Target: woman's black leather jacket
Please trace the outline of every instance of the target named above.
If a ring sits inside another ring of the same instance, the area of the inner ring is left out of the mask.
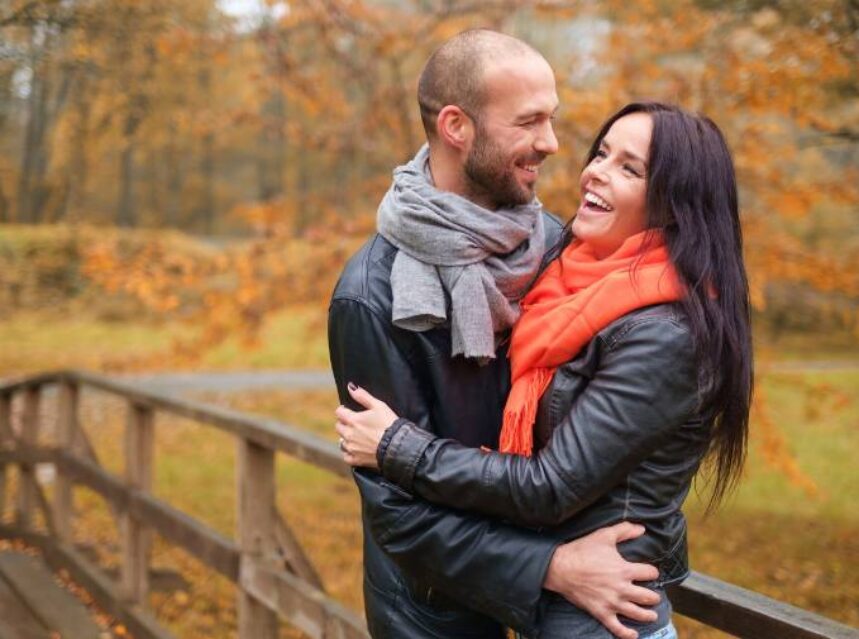
[[[699,373],[690,332],[679,305],[663,304],[637,310],[611,323],[573,360],[558,368],[539,405],[535,434],[538,450],[531,458],[483,451],[441,438],[410,423],[399,422],[385,434],[387,447],[382,461],[382,474],[403,488],[430,501],[500,517],[517,524],[536,527],[560,540],[568,540],[621,521],[641,522],[647,533],[620,546],[620,551],[628,560],[650,562],[661,570],[657,586],[681,581],[688,573],[685,519],[680,509],[708,445],[712,424],[699,384]]]

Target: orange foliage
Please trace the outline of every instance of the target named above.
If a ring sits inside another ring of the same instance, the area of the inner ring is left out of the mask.
[[[236,333],[253,345],[266,316],[295,302],[325,302],[344,260],[373,226],[373,209],[390,181],[390,169],[411,156],[423,139],[414,98],[418,69],[436,44],[464,28],[483,25],[521,33],[547,54],[557,73],[562,109],[555,125],[562,148],[539,187],[546,207],[564,218],[575,210],[581,159],[599,122],[627,101],[652,97],[711,114],[725,132],[735,154],[754,308],[765,313],[789,285],[824,297],[820,307],[832,324],[859,331],[859,247],[850,221],[859,202],[859,175],[848,159],[859,135],[856,82],[858,53],[848,4],[827,0],[750,10],[746,4],[699,1],[609,0],[602,3],[516,2],[385,3],[366,0],[297,0],[248,31],[237,30],[206,0],[179,3],[94,0],[68,4],[80,19],[55,51],[57,66],[48,71],[62,78],[62,61],[73,60],[94,69],[52,128],[53,172],[44,185],[69,219],[114,215],[113,184],[131,180],[114,162],[121,153],[147,189],[139,198],[137,223],[176,225],[191,230],[252,231],[255,237],[196,260],[172,254],[158,241],[132,251],[110,236],[88,248],[84,272],[106,288],[134,296],[149,308],[199,328],[197,336],[177,343],[172,356],[179,362],[193,361],[203,350]],[[802,483],[759,398],[755,409],[769,459]],[[828,236],[814,231],[821,219],[842,220]],[[10,188],[0,169],[0,196]],[[215,206],[233,213],[213,218]]]

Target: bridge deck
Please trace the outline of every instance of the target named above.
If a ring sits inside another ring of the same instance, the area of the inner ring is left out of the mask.
[[[53,575],[40,559],[19,552],[3,551],[0,555],[0,639],[51,639],[57,637],[80,639],[98,639],[110,636],[109,632],[101,630],[82,603],[56,582]]]

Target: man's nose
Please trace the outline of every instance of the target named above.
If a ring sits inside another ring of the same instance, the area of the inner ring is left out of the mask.
[[[540,152],[549,155],[557,153],[559,147],[557,138],[554,132],[551,120],[547,120],[545,124],[541,128],[534,145],[535,149]]]

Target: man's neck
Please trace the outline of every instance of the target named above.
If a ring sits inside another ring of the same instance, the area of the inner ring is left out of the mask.
[[[491,199],[483,195],[474,193],[467,183],[461,166],[457,163],[456,159],[445,155],[440,150],[434,153],[431,148],[429,156],[429,167],[433,184],[436,189],[457,194],[488,210],[495,210],[497,207]]]

